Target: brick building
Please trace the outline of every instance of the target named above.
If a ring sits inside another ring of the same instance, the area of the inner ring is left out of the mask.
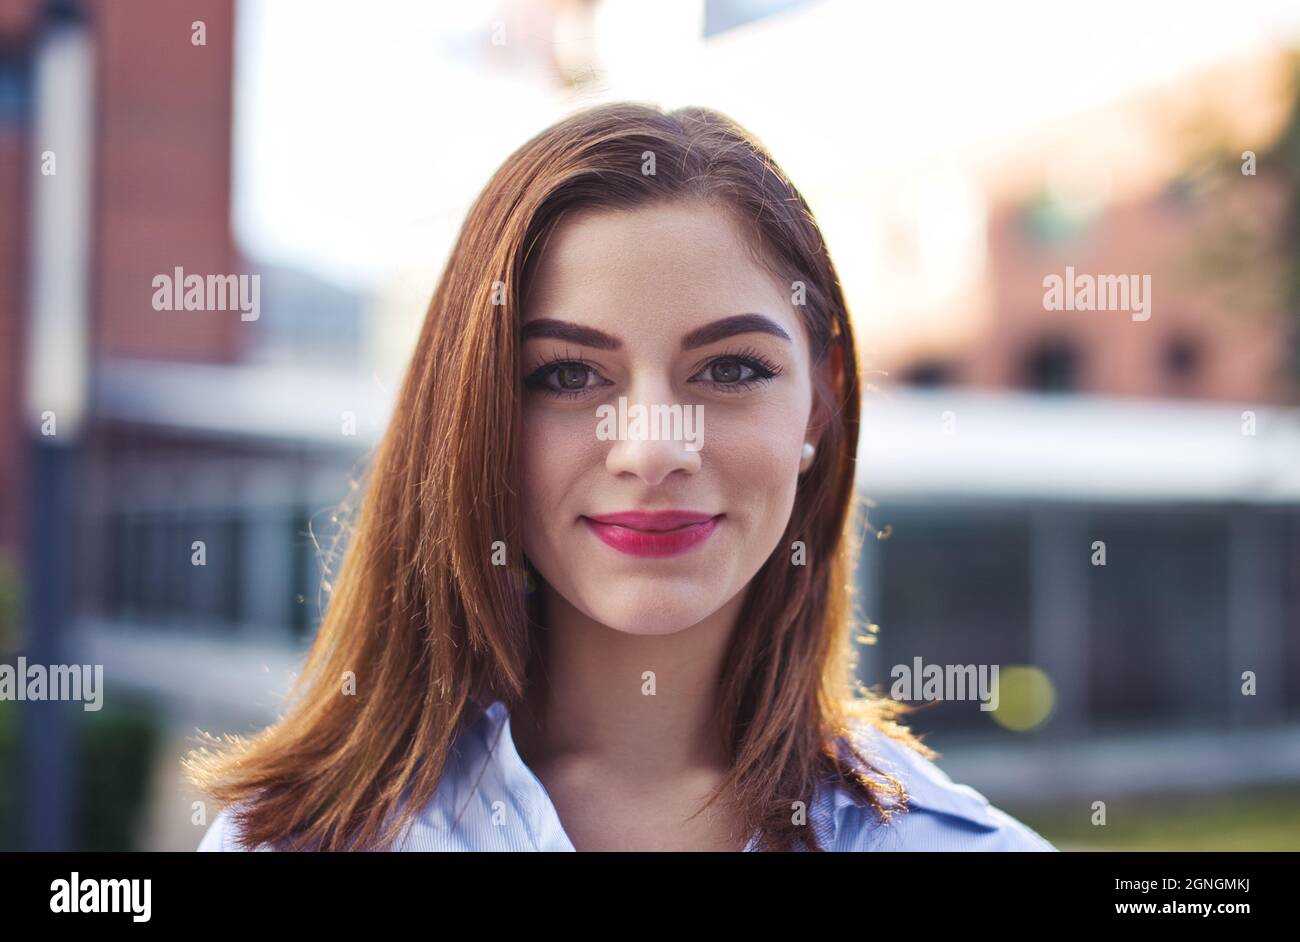
[[[56,29],[85,29],[93,52],[92,153],[56,155],[62,166],[88,161],[92,202],[89,212],[89,352],[93,362],[102,357],[225,362],[237,359],[248,334],[238,318],[222,312],[156,312],[151,305],[153,275],[178,267],[206,273],[235,273],[242,267],[230,235],[231,150],[234,0],[133,0],[129,3],[0,0],[0,414],[13,418],[23,413],[32,263],[32,209],[36,186],[58,187],[66,177],[41,175],[42,141],[36,140],[37,70],[43,41]],[[5,421],[0,432],[0,553],[20,557],[25,534],[25,430],[21,422]],[[196,45],[195,21],[202,21],[202,45]]]

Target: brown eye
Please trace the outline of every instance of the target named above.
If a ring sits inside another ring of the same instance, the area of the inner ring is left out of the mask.
[[[556,372],[556,377],[560,387],[567,390],[575,390],[584,388],[587,384],[588,368],[578,365],[566,365],[559,368]]]
[[[725,384],[735,383],[741,379],[743,374],[743,368],[741,362],[734,360],[717,360],[711,367],[714,381]]]
[[[594,367],[579,360],[570,359],[554,361],[544,364],[525,377],[524,382],[527,387],[553,396],[574,398],[588,394],[594,387],[610,385],[609,381],[605,380]]]
[[[757,353],[721,354],[712,360],[689,381],[703,383],[720,392],[739,393],[748,391],[764,384],[781,374],[781,367]]]
[[[703,372],[707,377],[707,381],[722,386],[734,385],[750,381],[759,375],[757,370],[739,358],[731,357],[725,357],[714,360]]]

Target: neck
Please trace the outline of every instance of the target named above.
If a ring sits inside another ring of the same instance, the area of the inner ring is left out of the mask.
[[[584,615],[543,582],[544,639],[538,667],[523,704],[512,717],[512,729],[521,755],[527,763],[575,759],[597,763],[646,780],[669,777],[702,770],[724,770],[729,762],[716,726],[718,678],[746,594],[742,592],[708,617],[690,628],[664,635],[634,635],[612,629]]]

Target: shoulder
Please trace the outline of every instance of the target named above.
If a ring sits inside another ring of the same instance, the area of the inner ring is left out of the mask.
[[[220,811],[204,835],[196,849],[197,852],[228,852],[243,851],[247,849],[237,843],[238,830],[235,806],[228,806]],[[255,850],[266,851],[272,849],[265,845],[261,845]]]
[[[518,807],[515,783],[502,782],[495,766],[486,762],[496,744],[505,718],[501,707],[497,705],[466,723],[455,738],[433,798],[413,813],[392,847],[399,850],[475,850],[482,835],[500,832],[501,828],[477,826],[485,820],[492,821],[497,813],[491,802],[501,797],[509,801],[511,809],[522,816],[528,809]],[[213,820],[196,849],[200,852],[243,851],[248,850],[238,843],[240,810],[246,806],[241,803],[223,808]],[[395,816],[408,807],[411,795],[409,788],[393,812]],[[275,851],[275,847],[264,843],[253,849],[259,851]]]
[[[231,810],[227,808],[220,811],[207,830],[196,849],[200,852],[210,852],[234,850],[231,837],[232,819]]]
[[[872,808],[858,804],[853,796],[840,784],[831,789],[828,813],[834,816],[834,849],[846,851],[886,850],[907,851],[1056,851],[1055,847],[1031,828],[991,804],[983,795],[969,786],[956,783],[933,762],[908,745],[889,736],[876,727],[861,720],[854,724],[854,742],[880,772],[893,776],[901,782],[907,794],[906,808],[895,812],[888,823],[882,823]]]

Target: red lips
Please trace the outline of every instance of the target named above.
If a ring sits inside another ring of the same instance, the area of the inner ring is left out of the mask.
[[[615,549],[629,555],[644,557],[665,557],[680,554],[701,543],[714,532],[724,515],[675,510],[659,511],[630,511],[611,514],[585,516],[581,519],[603,542]]]

